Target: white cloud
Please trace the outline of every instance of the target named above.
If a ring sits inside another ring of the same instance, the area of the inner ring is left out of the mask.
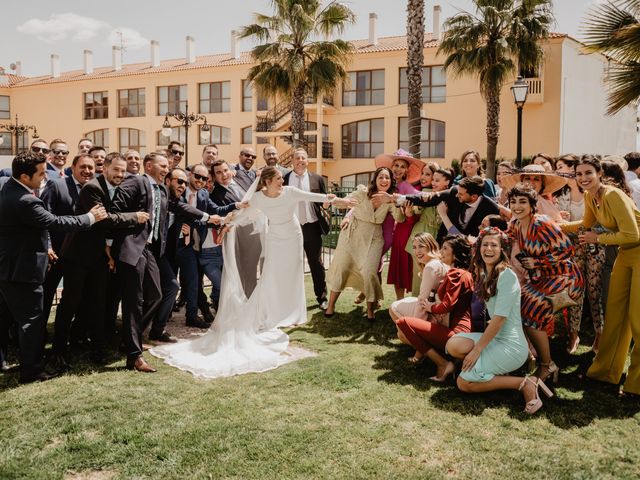
[[[33,18],[16,27],[17,31],[24,34],[36,36],[40,40],[49,43],[70,39],[79,42],[86,42],[98,36],[106,38],[109,45],[121,45],[120,31],[126,49],[135,50],[148,45],[149,41],[139,32],[133,29],[125,27],[115,28],[108,23],[94,18],[78,15],[74,13],[63,13],[61,14],[53,14],[47,19]]]
[[[93,38],[99,34],[101,30],[109,28],[108,24],[100,20],[71,13],[64,13],[62,14],[52,14],[48,19],[44,20],[36,18],[31,19],[16,27],[17,31],[29,35],[34,35],[39,39],[47,43],[51,43],[69,38],[75,41],[85,42]]]
[[[140,32],[126,27],[118,27],[110,31],[108,38],[109,45],[113,45],[120,46],[122,40],[126,50],[134,50],[149,46],[149,40],[143,36]]]

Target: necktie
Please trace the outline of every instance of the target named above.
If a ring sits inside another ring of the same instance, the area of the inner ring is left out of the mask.
[[[299,222],[302,226],[307,223],[306,209],[307,203],[303,201],[298,203],[298,216]],[[303,180],[304,176],[296,175],[298,182],[298,188],[304,191]]]
[[[37,197],[39,197],[40,193],[40,189],[38,188],[37,188],[33,190],[33,194]]]
[[[466,226],[466,214],[467,210],[471,207],[468,204],[464,203],[462,203],[460,208],[459,219],[460,224],[462,227]]]
[[[108,193],[111,201],[112,201],[115,194],[115,188],[108,188]]]
[[[64,172],[61,170],[60,169],[59,174],[60,178],[64,178],[65,176]]]
[[[76,183],[76,187],[78,192],[79,193],[82,187],[83,186],[79,183]]]
[[[153,229],[152,234],[153,242],[159,238],[160,214],[161,207],[160,190],[160,186],[157,184],[153,184]]]
[[[194,206],[195,206],[195,200],[196,194],[194,193],[190,193],[188,199],[188,201],[189,205]]]

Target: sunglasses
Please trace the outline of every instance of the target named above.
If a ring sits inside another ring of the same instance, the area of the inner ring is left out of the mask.
[[[187,180],[182,179],[178,178],[174,178],[171,180],[175,180],[178,184],[179,185],[187,185]]]
[[[174,155],[184,155],[184,151],[175,150],[171,150],[171,153]]]
[[[245,153],[241,154],[245,157],[253,159],[256,159],[257,158],[256,155],[251,154],[247,153]]]
[[[192,174],[195,178],[195,179],[203,181],[207,182],[206,181],[208,180],[208,176],[199,175],[199,174],[192,173]]]
[[[50,151],[55,155],[65,155],[65,156],[69,154],[69,151],[67,150],[59,150],[55,149]]]
[[[32,145],[31,150],[33,153],[37,153],[48,154],[50,151],[50,149],[45,147],[39,147],[33,146]]]

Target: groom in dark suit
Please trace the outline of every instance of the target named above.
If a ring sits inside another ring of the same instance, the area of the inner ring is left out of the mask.
[[[163,181],[169,170],[167,158],[160,153],[151,153],[145,156],[143,163],[144,175],[131,175],[125,178],[116,191],[112,204],[112,213],[136,212],[141,211],[149,213],[149,221],[126,230],[113,231],[113,244],[109,255],[116,260],[116,270],[122,283],[122,303],[124,330],[123,336],[127,352],[127,368],[143,372],[156,372],[154,368],[145,361],[142,355],[142,332],[152,318],[162,299],[159,268],[156,259],[162,256],[165,248],[168,194]]]
[[[419,206],[435,206],[442,202],[447,205],[448,215],[454,226],[464,235],[477,236],[483,219],[488,215],[500,213],[499,206],[491,199],[483,195],[484,187],[484,181],[480,176],[463,177],[458,185],[444,191],[433,194],[425,202],[420,195],[409,195],[405,198],[413,204]],[[443,223],[438,233],[437,239],[440,244],[447,234],[447,230]]]
[[[327,309],[325,270],[321,257],[322,245],[322,236],[328,233],[329,225],[323,214],[322,206],[318,203],[304,202],[299,202],[297,216],[302,228],[304,249],[311,274],[316,298],[321,309]],[[305,191],[326,194],[326,187],[323,177],[308,170],[308,155],[304,149],[300,148],[294,151],[293,158],[293,170],[284,176],[284,183],[298,188]]]
[[[43,283],[48,263],[47,247],[48,243],[47,231],[69,231],[87,229],[95,222],[106,218],[105,208],[97,205],[86,214],[78,216],[56,216],[47,211],[42,201],[32,193],[38,188],[45,177],[45,159],[43,155],[26,152],[16,156],[12,163],[12,176],[0,191],[0,296],[10,314],[19,327],[20,363],[20,382],[25,383],[51,378],[44,371],[44,347],[46,323],[43,323]],[[2,331],[6,330],[6,325],[2,325]]]

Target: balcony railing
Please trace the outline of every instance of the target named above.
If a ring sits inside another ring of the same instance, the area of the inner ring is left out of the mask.
[[[527,99],[527,103],[542,103],[544,100],[544,82],[542,77],[533,77],[524,79],[527,83],[529,88],[528,93]]]

